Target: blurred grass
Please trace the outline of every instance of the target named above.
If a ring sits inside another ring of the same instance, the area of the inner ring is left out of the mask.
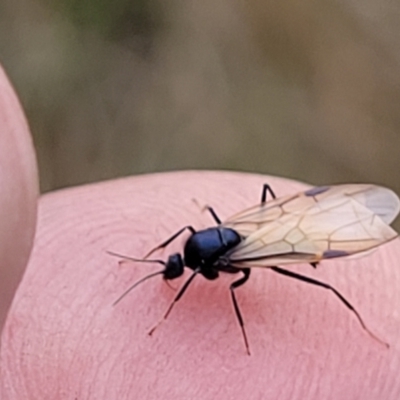
[[[156,171],[197,168],[208,169],[233,169],[273,174],[300,179],[315,184],[356,181],[375,182],[390,186],[400,193],[400,182],[397,176],[400,166],[400,69],[399,65],[400,5],[387,1],[372,0],[366,3],[322,0],[318,2],[308,0],[277,2],[261,0],[149,1],[5,0],[0,5],[0,51],[1,61],[14,83],[26,110],[37,149],[43,191],[124,175]]]
[[[77,29],[86,30],[92,30],[98,35],[107,40],[122,41],[133,36],[140,36],[144,38],[152,38],[162,26],[161,5],[155,0],[117,0],[113,1],[107,0],[42,0],[42,4],[52,9],[56,10],[68,19]]]

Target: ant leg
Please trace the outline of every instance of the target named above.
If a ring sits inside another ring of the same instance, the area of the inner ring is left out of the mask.
[[[160,321],[147,333],[151,336],[159,325],[165,320],[166,320],[171,311],[176,303],[182,296],[185,292],[190,284],[198,273],[200,272],[200,268],[196,268],[198,269],[195,269],[191,276],[188,278],[172,301],[167,310],[164,314]]]
[[[319,286],[332,291],[346,306],[349,309],[355,314],[359,322],[366,332],[373,338],[379,342],[389,348],[389,345],[380,339],[368,329],[360,315],[356,310],[336,289],[329,285],[323,282],[295,273],[291,271],[286,270],[279,267],[271,267],[272,270],[280,274],[296,279],[300,280],[304,282]]]
[[[185,226],[177,232],[170,237],[170,238],[163,242],[159,245],[154,248],[145,255],[144,259],[146,259],[152,254],[156,251],[160,249],[164,248],[168,245],[186,230],[191,230],[189,231],[193,234],[196,233],[195,229],[191,226]]]
[[[208,205],[201,206],[199,202],[195,199],[192,199],[196,205],[200,208],[201,212],[204,212],[205,210],[209,211],[212,217],[219,226],[221,223],[221,221],[212,207]]]
[[[213,208],[207,205],[203,208],[207,210],[208,210],[215,221],[219,226],[221,224],[221,220],[220,219],[217,215]]]
[[[316,269],[319,263],[317,262],[313,262],[309,263],[314,269]]]
[[[276,196],[274,192],[270,186],[269,184],[264,184],[263,186],[261,200],[261,205],[265,204],[267,199],[267,193],[269,192],[272,198],[272,199],[276,199]]]
[[[235,292],[234,290],[245,283],[249,278],[250,274],[250,268],[244,268],[240,270],[242,271],[244,275],[242,278],[234,282],[230,285],[230,290],[233,304],[236,316],[242,331],[243,338],[244,340],[247,353],[250,355],[250,353],[248,341],[246,333],[242,316],[236,299]]]

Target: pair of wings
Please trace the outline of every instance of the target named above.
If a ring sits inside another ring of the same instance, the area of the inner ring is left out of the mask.
[[[278,198],[240,212],[223,222],[222,226],[236,231],[244,238],[242,242],[226,254],[232,266],[241,267],[264,267],[297,263],[314,263],[328,258],[345,257],[366,252],[397,237],[397,233],[389,226],[400,211],[400,201],[396,194],[389,189],[373,185],[361,184],[340,185],[317,187],[297,194]]]

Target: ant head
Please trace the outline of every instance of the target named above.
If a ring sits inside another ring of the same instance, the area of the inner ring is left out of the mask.
[[[179,277],[183,275],[184,269],[184,263],[182,257],[179,253],[175,253],[175,254],[170,255],[166,264],[165,263],[165,268],[163,272],[163,278],[166,280],[171,280]]]
[[[147,259],[138,259],[131,257],[126,256],[116,253],[109,251],[106,252],[109,254],[118,257],[123,260],[137,262],[152,263],[156,263],[160,264],[164,266],[164,268],[160,270],[145,276],[141,279],[136,282],[125,291],[113,304],[114,306],[120,301],[130,292],[139,285],[145,281],[149,279],[158,275],[162,275],[164,280],[171,280],[183,275],[184,269],[184,265],[182,257],[179,253],[174,254],[169,257],[167,262],[162,260],[154,259],[149,260]]]

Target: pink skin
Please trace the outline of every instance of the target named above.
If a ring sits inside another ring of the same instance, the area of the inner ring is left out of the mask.
[[[0,330],[3,325],[14,294],[25,269],[32,247],[37,215],[38,181],[36,162],[29,129],[24,115],[15,93],[7,79],[4,72],[0,66],[0,275]]]
[[[224,275],[212,282],[198,277],[164,323],[149,337],[147,332],[164,312],[175,292],[158,277],[144,283],[113,308],[112,303],[132,283],[161,266],[141,263],[118,263],[118,259],[107,254],[107,250],[138,257],[188,223],[199,229],[215,224],[208,213],[201,213],[193,198],[201,204],[211,204],[222,219],[243,208],[258,203],[262,184],[268,181],[280,196],[303,188],[299,183],[270,177],[227,172],[178,172],[128,178],[55,192],[42,197],[39,208],[37,236],[28,268],[15,296],[2,335],[1,366],[1,399],[194,399],[236,398],[265,399],[398,399],[400,395],[400,315],[398,311],[400,304],[399,241],[395,240],[367,257],[348,261],[334,260],[323,262],[316,271],[306,264],[291,269],[333,284],[357,308],[371,330],[390,344],[389,350],[370,337],[352,314],[328,291],[260,269],[253,270],[249,281],[236,292],[246,324],[252,355],[247,355],[229,297],[228,284],[239,276]],[[26,188],[25,201],[31,205],[21,206],[20,229],[12,229],[2,218],[1,228],[10,242],[1,253],[2,283],[5,276],[14,274],[13,283],[20,278],[21,253],[27,254],[30,242],[20,232],[33,232],[36,184],[36,173],[29,137],[25,135],[26,144],[18,143],[26,152],[25,175],[12,159],[0,171],[3,180],[13,181],[18,174],[26,178],[20,185],[8,185],[9,197],[20,198],[21,185]],[[22,113],[2,75],[0,113],[9,110],[6,126],[8,138],[19,138]],[[171,253],[182,249],[183,237],[155,256],[164,259]],[[8,305],[12,296],[10,291],[1,292],[3,308]],[[2,135],[0,149],[9,142]],[[3,218],[12,219],[13,212],[5,212]],[[183,282],[183,278],[171,283],[176,287]]]

